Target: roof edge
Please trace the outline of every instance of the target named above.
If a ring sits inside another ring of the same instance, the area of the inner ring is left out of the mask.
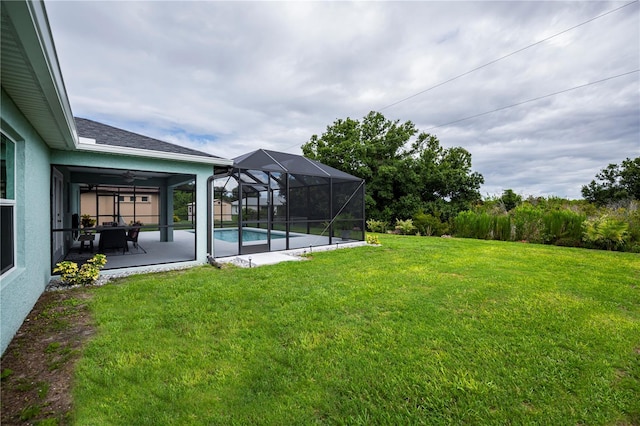
[[[72,149],[76,147],[78,142],[77,132],[60,65],[44,2],[45,1],[5,2],[13,5],[12,15],[21,14],[24,19],[31,20],[33,31],[30,35],[28,26],[16,29],[22,42],[30,43],[33,50],[25,49],[25,53],[31,56],[29,60],[38,81],[49,106],[51,113],[68,148]],[[36,49],[39,54],[33,56]]]
[[[96,144],[81,142],[76,147],[77,151],[98,153],[118,155],[124,155],[157,159],[196,163],[207,164],[218,166],[233,166],[233,160],[216,157],[209,157],[167,152],[133,148],[102,144]]]

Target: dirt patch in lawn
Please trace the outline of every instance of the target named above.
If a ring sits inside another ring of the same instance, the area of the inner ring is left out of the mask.
[[[82,288],[68,290],[47,292],[42,295],[8,347],[1,360],[1,409],[0,424],[5,425],[21,425],[30,424],[65,425],[71,423],[72,405],[71,390],[74,366],[81,353],[82,346],[94,333],[93,323],[87,304],[91,294],[90,290]]]

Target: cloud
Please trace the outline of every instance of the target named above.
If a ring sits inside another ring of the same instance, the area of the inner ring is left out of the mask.
[[[75,114],[225,157],[233,157],[261,147],[299,153],[299,146],[339,118],[359,118],[517,50],[621,6],[618,2],[141,2],[52,2],[46,4],[69,97]],[[640,155],[640,77],[637,73],[431,130],[445,146],[461,146],[472,153],[474,169],[486,176],[483,192],[495,194],[509,187],[522,194],[580,197],[580,188],[607,164]],[[460,78],[382,110],[388,119],[411,120],[422,130],[640,68],[640,6],[635,3]]]

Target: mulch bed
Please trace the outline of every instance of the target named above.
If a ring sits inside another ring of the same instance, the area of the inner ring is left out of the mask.
[[[2,375],[0,393],[1,408],[0,421],[1,425],[53,424],[64,425],[72,423],[72,404],[71,389],[75,363],[81,354],[82,346],[94,333],[91,316],[86,303],[91,296],[91,292],[83,287],[62,291],[50,291],[43,293],[6,350],[0,362]]]

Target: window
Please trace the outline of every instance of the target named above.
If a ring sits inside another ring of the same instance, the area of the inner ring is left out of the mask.
[[[135,202],[136,197],[134,196],[130,196],[129,199],[130,202]]]
[[[123,202],[124,202],[125,198],[124,196],[118,196],[118,201]]]
[[[147,202],[149,201],[149,197],[147,196],[141,196],[141,201],[143,202]]]
[[[1,138],[0,153],[0,234],[2,237],[0,240],[0,276],[15,266],[15,177],[15,144],[8,138],[4,134],[0,134]]]

